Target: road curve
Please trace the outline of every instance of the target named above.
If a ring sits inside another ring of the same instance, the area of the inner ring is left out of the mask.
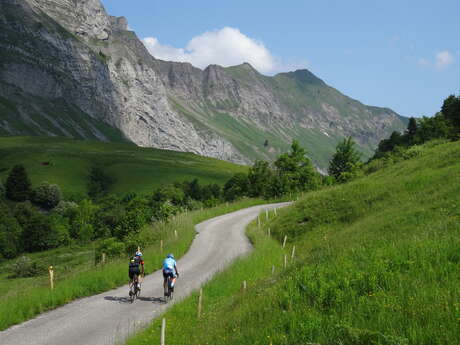
[[[119,343],[165,311],[172,303],[165,304],[162,300],[163,291],[161,270],[145,277],[142,289],[142,295],[133,305],[127,301],[128,285],[104,293],[75,301],[54,310],[42,314],[34,319],[12,327],[0,333],[0,345],[106,345]],[[180,277],[177,284],[175,298],[180,299],[188,295],[208,280],[211,276],[225,267],[234,259],[250,251],[251,245],[245,234],[245,228],[262,210],[286,206],[286,203],[256,206],[238,211],[211,219],[197,225],[196,229],[198,233],[189,250],[178,262]]]

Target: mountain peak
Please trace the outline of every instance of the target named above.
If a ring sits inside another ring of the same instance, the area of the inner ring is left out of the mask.
[[[323,80],[319,78],[307,69],[298,69],[298,70],[291,72],[281,73],[276,76],[285,76],[291,79],[293,79],[302,84],[312,84],[321,85],[325,84]]]

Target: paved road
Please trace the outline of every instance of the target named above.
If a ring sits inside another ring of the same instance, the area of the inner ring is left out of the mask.
[[[143,284],[142,295],[134,304],[130,304],[127,299],[128,285],[101,294],[75,301],[52,311],[44,313],[34,319],[0,332],[0,345],[105,345],[118,343],[162,313],[171,303],[165,304],[162,299],[163,291],[161,270],[146,277]],[[176,300],[185,297],[198,288],[214,274],[229,264],[233,259],[250,251],[251,246],[245,234],[245,226],[265,209],[286,206],[286,203],[252,207],[208,220],[196,226],[198,233],[189,251],[178,262],[180,277],[176,285]]]

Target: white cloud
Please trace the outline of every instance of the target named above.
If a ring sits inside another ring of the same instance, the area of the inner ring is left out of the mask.
[[[435,66],[438,70],[442,70],[454,62],[454,58],[452,54],[448,51],[440,51],[442,52],[438,52],[435,57]]]
[[[429,60],[425,58],[421,58],[418,60],[418,64],[423,67],[429,66],[430,64]]]
[[[211,64],[217,64],[225,67],[240,64],[244,62],[250,63],[254,68],[263,73],[272,73],[287,69],[300,68],[304,68],[308,64],[305,60],[295,61],[284,63],[270,53],[263,43],[245,35],[235,28],[229,27],[225,27],[219,30],[209,31],[192,38],[188,43],[185,48],[178,48],[168,45],[162,45],[156,37],[148,37],[143,39],[143,43],[152,55],[159,59],[171,61],[188,62],[199,68],[204,68]]]

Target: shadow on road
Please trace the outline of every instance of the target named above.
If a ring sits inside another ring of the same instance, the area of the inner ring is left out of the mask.
[[[152,302],[158,304],[164,304],[166,303],[164,299],[165,298],[155,297],[146,297],[140,296],[136,299],[138,300],[146,302]],[[121,303],[129,303],[131,302],[129,298],[130,297],[121,297],[109,296],[105,296],[104,299],[107,300],[116,302]]]
[[[121,303],[130,303],[130,301],[129,297],[119,297],[109,296],[105,296],[104,299],[106,300],[113,301]]]

